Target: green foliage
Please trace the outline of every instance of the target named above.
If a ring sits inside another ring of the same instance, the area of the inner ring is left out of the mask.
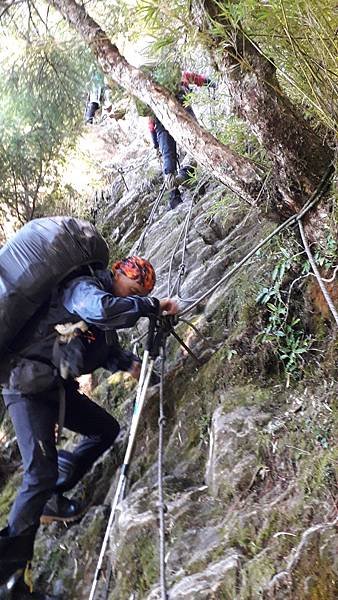
[[[278,76],[292,99],[302,104],[302,108],[309,117],[314,116],[331,129],[335,130],[337,118],[337,108],[334,104],[334,99],[337,93],[336,62],[337,51],[336,22],[332,2],[328,0],[272,0],[267,3],[256,0],[240,0],[236,2],[227,2],[220,0],[218,3],[220,15],[229,23],[230,27],[226,28],[218,23],[212,23],[216,33],[223,37],[230,38],[236,28],[241,28],[245,34],[276,67]]]
[[[280,246],[278,254],[278,260],[272,273],[270,287],[263,287],[256,298],[256,302],[265,306],[268,313],[268,319],[266,327],[261,331],[257,338],[258,342],[268,343],[272,346],[278,358],[283,364],[287,377],[299,377],[304,365],[304,356],[312,346],[313,341],[312,337],[304,332],[301,320],[298,316],[293,315],[290,309],[290,299],[293,286],[296,280],[289,283],[288,290],[283,289],[285,278],[301,268],[303,252],[294,254],[292,241]]]
[[[0,206],[2,213],[23,223],[33,217],[37,208],[43,212],[43,204],[53,205],[53,196],[60,196],[60,184],[62,169],[68,152],[73,146],[79,131],[83,116],[84,94],[88,72],[92,59],[88,50],[81,44],[56,41],[51,35],[47,34],[34,43],[20,45],[16,37],[11,38],[11,43],[16,45],[16,53],[11,55],[0,45],[0,59],[2,67],[2,77],[0,83],[0,175],[1,187]]]
[[[135,37],[146,32],[154,40],[149,46],[150,51],[158,55],[164,50],[184,65],[188,57],[192,58],[190,66],[196,67],[196,50],[199,46],[210,47],[209,30],[225,44],[233,43],[236,30],[240,29],[244,34],[276,68],[278,77],[282,85],[292,100],[300,105],[302,112],[316,123],[321,123],[335,132],[337,117],[337,105],[334,101],[337,93],[336,59],[337,53],[336,20],[331,0],[272,0],[266,3],[259,0],[237,0],[233,3],[226,0],[219,0],[213,3],[218,15],[217,19],[208,21],[202,8],[197,15],[190,3],[176,0],[170,3],[160,0],[138,0],[136,13],[140,22],[133,23]]]
[[[338,256],[338,244],[337,237],[334,237],[333,233],[327,227],[327,234],[315,251],[314,254],[314,258],[317,265],[321,267],[325,270],[329,270],[336,265]],[[310,271],[310,266],[307,260],[307,267]]]
[[[243,210],[240,200],[234,194],[228,193],[216,199],[215,200],[208,210],[207,213],[211,218],[216,215],[220,216],[225,223],[229,220],[229,216],[239,211]]]
[[[189,3],[180,0],[173,2],[166,2],[162,0],[138,0],[136,10],[136,14],[139,18],[139,27],[141,26],[143,33],[145,29],[154,39],[152,49],[155,53],[164,49],[172,48],[178,44],[181,46],[183,36],[188,32],[190,20],[190,12],[191,8]]]
[[[150,109],[148,105],[135,96],[133,99],[134,99],[135,104],[138,115],[142,117],[149,117],[154,115],[153,111]]]
[[[176,94],[178,91],[180,86],[182,70],[180,66],[177,62],[172,62],[169,60],[162,60],[153,70],[152,76],[154,80],[161,85],[167,88],[171,93]]]
[[[142,67],[142,71],[149,75],[155,82],[168,89],[172,94],[176,94],[179,90],[182,70],[179,64],[170,60],[166,57],[161,59],[159,63],[153,66],[148,66]],[[153,116],[154,114],[152,110],[144,103],[136,97],[134,97],[136,108],[139,116]]]
[[[229,146],[236,152],[241,155],[248,157],[253,161],[266,165],[267,161],[267,158],[263,148],[259,144],[257,140],[243,121],[234,116],[224,116],[217,119],[217,131],[214,132],[219,141]]]

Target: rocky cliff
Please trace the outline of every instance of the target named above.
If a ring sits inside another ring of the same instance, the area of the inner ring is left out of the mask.
[[[289,233],[282,241],[277,238],[187,316],[198,332],[182,320],[175,330],[198,358],[198,363],[170,336],[168,347],[164,388],[166,421],[163,483],[166,507],[166,563],[169,600],[333,600],[337,598],[338,560],[337,517],[335,499],[337,492],[337,332],[332,322],[314,311],[309,290],[289,296],[289,307],[301,320],[302,328],[313,335],[312,351],[302,353],[301,369],[287,377],[272,342],[262,340],[262,333],[267,330],[267,308],[256,302],[261,290],[268,287],[282,247],[295,245],[292,253],[297,254],[297,240]],[[152,261],[159,276],[155,293],[160,298],[178,290],[182,308],[209,288],[275,226],[254,207],[242,203],[209,176],[198,170],[192,184],[183,192],[184,204],[169,212],[164,197],[142,241],[141,253]],[[123,429],[115,451],[106,453],[73,493],[88,503],[88,511],[80,522],[67,528],[61,524],[41,528],[37,544],[35,570],[38,581],[48,585],[66,600],[81,600],[88,597],[127,438],[135,390],[129,379],[101,371],[95,378],[94,397],[117,416]],[[108,591],[101,580],[97,597],[112,600],[154,600],[160,598],[157,463],[159,390],[156,385],[149,390],[137,438],[126,498],[119,506],[110,539],[109,558],[112,574]],[[135,251],[163,181],[156,159],[149,156],[145,165],[143,148],[135,144],[133,154],[123,158],[123,177],[114,170],[108,187],[97,195],[91,211],[108,242],[113,258]],[[18,454],[6,420],[2,426],[3,443],[8,443],[3,457],[0,514],[3,524],[21,474],[9,467],[18,463]],[[142,322],[133,336],[140,337],[147,327]],[[67,437],[63,443],[70,448],[74,437]],[[132,339],[123,334],[126,346]]]

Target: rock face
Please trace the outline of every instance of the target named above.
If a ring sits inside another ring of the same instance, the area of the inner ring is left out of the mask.
[[[164,395],[166,419],[163,486],[166,506],[166,569],[169,600],[334,600],[337,596],[337,542],[334,497],[337,490],[335,467],[337,455],[334,404],[338,389],[334,360],[325,357],[326,371],[318,364],[318,372],[286,388],[273,353],[256,342],[265,318],[255,302],[258,291],[267,282],[275,259],[273,246],[251,260],[245,268],[199,305],[198,310],[187,315],[203,336],[182,320],[175,330],[199,358],[198,365],[171,335],[168,344]],[[203,293],[273,228],[251,207],[243,206],[218,184],[199,173],[194,184],[183,192],[184,203],[168,213],[165,196],[140,245],[140,238],[163,181],[155,159],[141,169],[134,169],[136,157],[125,165],[125,184],[118,175],[101,195],[96,210],[97,223],[109,241],[112,258],[137,251],[152,260],[157,272],[156,296],[178,295],[183,308]],[[87,600],[117,480],[117,465],[121,462],[131,416],[134,391],[129,382],[100,372],[94,396],[120,420],[123,432],[116,448],[100,460],[74,492],[91,505],[82,521],[68,528],[58,524],[41,529],[37,543],[35,565],[37,579],[68,600]],[[110,537],[108,557],[112,573],[108,590],[103,576],[96,597],[112,600],[160,600],[157,464],[158,424],[158,387],[150,388],[137,437],[137,444],[130,472],[127,496],[119,506]],[[19,476],[5,476],[0,498],[0,518],[3,525]],[[147,321],[138,325],[136,337],[146,330]],[[327,336],[336,335],[327,324]],[[123,334],[125,345],[131,340]]]
[[[206,480],[210,492],[213,496],[226,499],[249,487],[256,473],[257,459],[255,452],[257,445],[257,438],[260,430],[269,420],[269,415],[262,414],[256,407],[242,407],[231,412],[223,414],[224,410],[222,406],[213,412],[210,439],[210,449],[206,472]]]

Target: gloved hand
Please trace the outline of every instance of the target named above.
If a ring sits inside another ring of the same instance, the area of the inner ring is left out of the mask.
[[[164,178],[165,186],[167,190],[171,190],[175,188],[176,186],[176,177],[174,173],[168,173],[164,175]]]
[[[155,148],[156,158],[161,161],[162,157],[161,153],[159,148]]]

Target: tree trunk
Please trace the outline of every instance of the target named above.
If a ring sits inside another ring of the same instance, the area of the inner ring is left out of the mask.
[[[128,92],[148,104],[179,145],[183,146],[199,164],[203,165],[206,169],[249,203],[254,203],[262,186],[262,172],[254,163],[233,151],[227,146],[220,143],[194,120],[168,90],[157,84],[141,71],[128,63],[98,24],[87,14],[84,7],[79,5],[73,0],[46,0],[50,4],[56,7],[93,50],[103,71]],[[264,200],[265,190],[260,199]]]
[[[205,29],[208,33],[207,45],[220,70],[226,78],[236,111],[247,123],[267,152],[273,164],[273,175],[269,193],[274,207],[282,218],[299,210],[313,192],[332,159],[332,151],[309,126],[303,117],[281,91],[273,64],[261,55],[257,48],[249,41],[239,29],[231,31],[231,43],[224,48],[224,36],[216,37],[206,24]],[[141,71],[128,63],[102,29],[75,0],[47,0],[49,4],[55,6],[78,32],[93,50],[104,72],[129,93],[136,96],[151,107],[155,114],[176,140],[181,145],[202,165],[247,202],[254,203],[262,186],[262,173],[258,166],[219,142],[193,119],[167,89],[157,84]],[[218,5],[212,0],[204,0],[204,8],[210,25],[210,17],[222,25],[226,36],[230,30],[229,23],[218,16]],[[259,201],[265,201],[267,197],[266,187]]]
[[[224,17],[219,14],[219,5],[213,0],[204,0],[204,7],[207,17],[204,23],[204,27],[208,33],[206,44],[219,70],[226,79],[236,113],[247,122],[251,130],[265,149],[273,164],[274,202],[279,214],[286,216],[297,211],[314,191],[333,158],[333,152],[311,128],[299,111],[283,93],[278,82],[274,65],[262,55],[257,47],[247,39],[241,29],[234,29]],[[212,21],[223,27],[224,35],[218,36],[213,33]],[[230,42],[225,45],[226,38]]]

